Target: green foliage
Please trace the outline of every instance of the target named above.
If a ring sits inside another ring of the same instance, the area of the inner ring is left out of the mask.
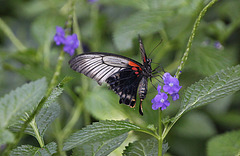
[[[45,133],[45,132],[51,123],[59,116],[60,112],[60,106],[56,103],[54,103],[49,106],[46,106],[43,108],[41,110],[34,120],[36,123],[37,129],[42,139]],[[12,131],[19,131],[24,123],[24,121],[20,120],[18,123],[10,127]],[[37,137],[33,129],[29,124],[25,131],[25,133],[33,136],[37,138]]]
[[[23,145],[16,148],[11,151],[10,156],[24,156],[22,155],[27,156],[50,156],[57,152],[57,144],[54,142],[52,142],[48,144],[42,148],[36,147],[29,145]]]
[[[0,130],[0,144],[4,144],[13,142],[14,140],[14,136],[9,130],[2,128]]]
[[[120,146],[127,137],[129,135],[126,133],[123,134],[116,137],[113,137],[108,140],[100,141],[96,141],[90,144],[88,143],[78,147],[73,150],[73,154],[72,156],[86,155],[90,155],[101,156],[110,154],[111,152]]]
[[[124,156],[157,156],[158,154],[158,140],[155,138],[151,138],[146,140],[135,141],[134,143],[130,143],[126,148],[123,153]],[[169,148],[167,143],[166,143],[164,144],[163,145],[163,150],[162,154],[165,154]]]
[[[170,11],[166,12],[160,10],[153,10],[155,11],[141,12],[137,13],[126,20],[123,21],[117,28],[114,34],[114,41],[118,49],[123,50],[124,50],[128,49],[132,47],[132,39],[137,37],[136,36],[139,34],[144,35],[147,33],[153,33],[157,31],[161,31],[162,28],[163,30],[163,22],[162,24],[163,17],[168,18],[166,17],[170,17],[171,13]],[[146,22],[141,22],[144,21]]]
[[[106,121],[101,121],[88,126],[85,128],[79,131],[72,134],[64,143],[63,151],[64,150],[68,150],[80,145],[85,144],[89,144],[97,142],[104,142],[112,139],[113,138],[117,137],[127,132],[134,130],[138,130],[141,128],[136,125],[130,123],[126,121],[104,120]]]
[[[24,113],[27,112],[31,112],[37,105],[43,97],[47,88],[46,80],[47,79],[43,78],[41,79],[24,85],[11,92],[0,99],[0,108],[1,128],[6,128],[11,125],[15,124],[19,119],[20,118],[22,118]]]
[[[230,156],[228,155],[238,156],[240,153],[240,131],[231,131],[233,132],[228,132],[224,134],[217,136],[211,139],[208,143],[207,148],[208,148],[207,153],[208,156]]]
[[[215,128],[213,123],[209,117],[205,114],[198,112],[189,112],[189,113],[182,117],[182,118],[175,127],[176,129],[175,133],[179,136],[187,138],[198,138],[202,139],[207,138],[213,136],[216,132],[216,128]]]
[[[213,44],[209,45],[203,45],[195,46],[193,51],[189,57],[190,60],[189,65],[190,68],[199,72],[204,75],[208,75],[208,76],[220,71],[221,69],[225,69],[234,65],[234,56],[232,56],[230,52],[226,53],[223,49],[219,49],[215,48],[212,46]]]
[[[116,96],[109,90],[104,90],[103,88],[97,87],[95,87],[97,88],[90,92],[86,95],[86,99],[84,102],[85,108],[95,117],[101,120],[111,119],[115,119],[117,120],[121,119],[125,119],[127,118],[127,114],[126,116],[124,110],[121,106],[122,105],[116,105],[114,104],[118,102]]]
[[[216,100],[220,98],[222,98],[239,90],[240,88],[240,67],[238,64],[237,66],[224,70],[202,80],[188,87],[186,91],[184,97],[182,101],[181,107],[177,116],[182,114],[190,110],[201,106]]]

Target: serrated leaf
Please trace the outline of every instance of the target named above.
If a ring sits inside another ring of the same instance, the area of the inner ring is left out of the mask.
[[[60,112],[60,108],[58,104],[54,102],[58,96],[62,93],[63,89],[63,86],[69,81],[73,79],[70,77],[65,77],[52,91],[50,95],[44,105],[44,106],[36,117],[35,120],[40,135],[42,138],[44,134],[49,125],[54,121],[59,114]],[[9,128],[14,131],[19,131],[24,123],[24,121],[20,120],[20,121]],[[25,131],[25,133],[29,134],[35,137],[36,137],[36,135],[30,125],[29,124]]]
[[[51,107],[46,107],[42,108],[38,115],[37,114],[36,121],[37,125],[40,136],[43,137],[44,134],[47,129],[52,122],[59,116],[60,112],[60,106],[56,103],[54,101],[54,103],[49,106]]]
[[[5,143],[10,143],[14,141],[14,136],[9,130],[5,129],[0,129],[0,145],[7,144]]]
[[[86,156],[89,155],[101,156],[110,154],[111,152],[120,146],[127,137],[128,135],[128,133],[124,133],[124,134],[118,136],[105,141],[97,142],[90,144],[83,144],[82,146],[78,147],[73,150],[73,156],[86,155]]]
[[[106,141],[113,138],[121,135],[132,130],[136,130],[140,129],[140,127],[126,121],[122,121],[106,120],[107,121],[102,121],[94,123],[79,131],[74,133],[64,142],[64,145],[63,149],[64,151],[69,150],[77,146],[79,146],[83,144],[89,144],[93,143],[97,141],[97,142],[102,141],[100,142]]]
[[[72,77],[64,77],[62,81],[53,89],[50,95],[44,105],[44,107],[47,107],[56,100],[57,97],[63,92],[63,88],[66,83],[73,79]]]
[[[7,127],[15,123],[20,120],[21,116],[23,116],[24,112],[28,112],[32,110],[33,110],[34,106],[35,108],[39,102],[43,97],[47,88],[47,83],[45,78],[43,78],[38,80],[22,86],[11,92],[0,99],[0,119],[1,117],[0,127]]]
[[[213,138],[208,142],[207,147],[207,155],[210,156],[239,156],[240,154],[240,131],[232,131],[234,132],[229,132],[222,135],[217,136]]]
[[[124,156],[158,156],[158,140],[155,138],[149,138],[151,139],[136,141],[134,142],[129,144],[126,148],[123,153]],[[162,149],[163,149],[162,154],[162,155],[167,152],[168,148],[169,148],[167,143],[164,143]]]
[[[118,49],[120,50],[124,50],[128,49],[132,47],[132,39],[137,37],[138,34],[144,35],[153,33],[162,29],[163,29],[163,20],[170,16],[173,13],[170,11],[152,10],[151,11],[139,12],[122,21],[118,24],[118,26],[114,32],[114,42]]]
[[[38,131],[41,137],[43,137],[45,132],[51,123],[59,116],[60,112],[60,107],[57,103],[53,103],[48,107],[43,107],[39,113],[36,117],[35,119],[34,117],[37,127]],[[24,123],[25,122],[21,120],[16,124],[10,127],[11,130],[16,132],[19,131]],[[37,136],[33,130],[33,128],[29,125],[28,125],[24,132],[27,134],[31,135],[35,137]]]
[[[180,116],[184,113],[192,109],[199,107],[216,100],[222,98],[239,90],[240,88],[240,65],[238,65],[231,68],[228,68],[219,72],[196,83],[187,88],[185,92],[185,95],[181,103],[181,107],[178,114],[175,116]]]
[[[50,156],[57,152],[57,144],[54,142],[52,142],[48,144],[42,148],[36,147],[29,145],[23,145],[16,148],[11,151],[10,156]]]

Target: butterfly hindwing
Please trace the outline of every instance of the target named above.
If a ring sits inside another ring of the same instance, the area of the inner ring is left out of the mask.
[[[120,96],[120,98],[119,103],[123,103],[130,106],[131,107],[135,107],[136,101],[136,96],[138,87],[140,82],[142,78],[142,76],[140,72],[136,72],[136,70],[132,70],[131,68],[127,68],[125,69],[120,71],[116,73],[109,77],[106,81],[110,86],[111,89]]]

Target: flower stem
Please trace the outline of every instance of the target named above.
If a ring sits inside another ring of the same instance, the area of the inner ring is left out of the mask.
[[[158,129],[159,133],[157,134],[159,134],[158,145],[158,156],[162,156],[162,146],[163,142],[162,135],[162,112],[160,108],[159,110],[159,118],[158,119],[159,125]]]
[[[39,143],[41,148],[44,147],[44,142],[42,138],[39,133],[35,118],[35,116],[32,121],[31,120],[30,125],[33,129],[37,139]]]
[[[217,0],[213,0],[210,2],[203,8],[195,22],[190,36],[187,44],[187,47],[181,60],[180,65],[179,65],[177,70],[175,74],[177,79],[178,77],[179,79],[179,77],[184,66],[187,60],[190,49],[192,45],[192,43],[196,33],[196,31],[199,25],[202,18],[205,14],[209,7],[210,8],[216,1],[217,3]]]
[[[7,25],[2,19],[1,17],[0,19],[0,29],[2,29],[2,30],[11,41],[16,47],[19,51],[25,51],[27,49],[17,38],[11,30]]]
[[[59,57],[58,58],[57,66],[56,67],[55,72],[49,86],[46,96],[49,96],[55,86],[56,86],[58,77],[59,77],[61,71],[62,65],[64,58],[64,53],[63,49],[60,53]]]

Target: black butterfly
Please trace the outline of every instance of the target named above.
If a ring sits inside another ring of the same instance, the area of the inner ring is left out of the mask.
[[[87,76],[97,81],[100,86],[104,82],[108,83],[113,91],[120,96],[119,104],[123,103],[131,107],[131,108],[135,107],[136,102],[137,88],[140,100],[139,113],[143,116],[142,102],[145,98],[147,93],[147,89],[148,79],[153,77],[153,71],[151,67],[151,59],[148,59],[145,52],[144,46],[140,37],[139,38],[140,49],[142,60],[142,64],[136,61],[126,57],[114,54],[109,53],[95,52],[90,52],[78,55],[74,57],[69,61],[70,67],[74,70]]]

